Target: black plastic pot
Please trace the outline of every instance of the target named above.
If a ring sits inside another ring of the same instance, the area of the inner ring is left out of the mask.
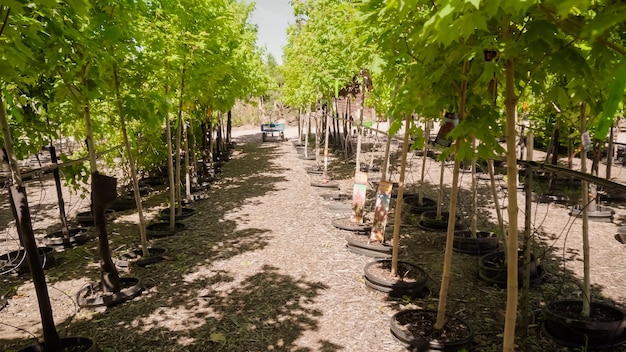
[[[407,296],[411,297],[420,296],[425,290],[428,277],[425,271],[420,267],[416,265],[398,260],[398,279],[390,279],[377,274],[378,269],[387,270],[391,271],[391,259],[380,259],[366,264],[364,268],[364,275],[366,287],[385,293],[392,297],[400,297]],[[409,276],[412,280],[406,280]]]
[[[195,214],[195,209],[191,208],[182,207],[182,212],[179,216],[177,213],[175,216],[175,220],[177,221],[185,219]],[[170,208],[165,208],[159,211],[158,219],[162,220],[169,220],[170,218]]]
[[[148,257],[143,257],[143,253],[142,249],[136,249],[123,254],[117,257],[115,261],[116,266],[123,268],[126,268],[132,265],[142,267],[164,260],[163,254],[167,252],[164,248],[148,247],[148,253],[149,253]]]
[[[11,273],[24,274],[30,272],[26,258],[26,251],[22,249],[17,250],[6,253],[0,255],[0,274],[7,274]],[[50,247],[38,247],[39,258],[43,269],[48,269],[54,264],[55,258],[54,254],[55,252],[54,248]]]
[[[504,264],[505,253],[501,250],[496,252],[489,253],[479,258],[479,277],[488,283],[497,285],[501,287],[506,287],[507,281],[507,268]],[[543,276],[543,270],[540,260],[531,255],[531,261],[529,264],[531,284],[536,284],[540,282]],[[523,266],[523,251],[519,250],[518,253],[518,284],[521,289],[522,288],[524,267]]]
[[[391,257],[392,253],[392,247],[387,243],[368,243],[368,235],[360,235],[357,234],[353,235],[347,235],[345,238],[347,242],[347,246],[348,250],[356,254],[364,255],[369,257],[376,258],[387,258]]]
[[[185,229],[186,225],[182,223],[175,222],[175,226],[174,230],[170,230],[169,226],[169,222],[157,222],[146,225],[146,229],[147,234],[149,237],[156,238],[165,237],[173,235]]]
[[[467,328],[467,335],[460,337],[456,340],[449,341],[440,333],[434,333],[439,336],[423,336],[429,335],[427,331],[418,331],[422,326],[434,325],[437,315],[437,311],[417,310],[406,310],[398,312],[391,317],[390,328],[392,334],[395,338],[406,346],[410,347],[410,351],[422,351],[431,352],[439,351],[454,352],[462,350],[470,346],[473,339],[474,333],[470,326],[465,322],[458,318],[447,316],[444,331],[448,327],[456,326],[456,330],[460,327]],[[430,322],[430,324],[423,324],[424,321]]]
[[[317,181],[313,181],[311,182],[311,186],[315,187],[326,188],[339,188],[339,183],[335,181],[325,180],[321,180]]]
[[[420,219],[417,226],[428,231],[446,231],[448,226],[449,212],[442,212],[440,218],[437,218],[437,211],[426,211],[421,214]],[[461,220],[460,216],[457,216],[455,224],[455,228],[458,229],[461,225]]]
[[[361,232],[363,233],[371,231],[371,224],[365,223],[357,223],[351,221],[350,216],[345,218],[341,218],[335,219],[331,222],[333,226],[339,229],[348,231]]]
[[[542,332],[558,344],[569,347],[575,347],[586,346],[590,349],[596,349],[620,346],[626,343],[626,316],[624,312],[614,307],[598,302],[591,302],[591,320],[582,320],[579,315],[582,309],[582,301],[576,300],[555,301],[548,305],[544,313],[545,317]]]
[[[112,306],[132,299],[139,295],[143,289],[139,279],[130,277],[125,278],[120,278],[120,283],[122,287],[121,292],[106,294],[96,295],[96,291],[93,286],[90,285],[85,287],[78,292],[76,296],[76,301],[79,307],[86,308],[90,308],[106,306]]]
[[[94,352],[100,352],[101,350],[94,341],[88,338],[82,337],[67,337],[65,338],[61,338],[61,344],[63,349],[69,351]],[[46,352],[45,347],[43,343],[38,343],[38,344],[27,347],[19,350],[19,352]]]
[[[119,197],[114,200],[109,206],[109,210],[110,209],[117,211],[124,211],[133,209],[137,208],[135,198],[130,196],[126,196],[124,197]]]
[[[81,245],[87,242],[90,238],[87,233],[87,229],[83,228],[68,229],[68,237],[63,237],[62,231],[56,231],[46,235],[43,240],[43,243],[47,246],[52,247],[58,250],[65,248],[69,248]]]
[[[321,175],[323,174],[323,168],[319,166],[313,166],[305,168],[305,170],[308,174]]]
[[[419,204],[419,196],[414,194],[403,197],[403,201],[407,206],[407,210],[412,214],[419,215],[425,212],[431,211],[435,211],[437,208],[437,202],[432,199],[424,197],[422,199],[422,205]]]
[[[499,249],[499,239],[495,233],[484,231],[477,231],[476,237],[473,237],[471,231],[457,231],[454,233],[453,246],[453,250],[457,252],[473,255],[481,255],[493,252]]]
[[[93,215],[90,211],[86,211],[84,212],[79,212],[76,216],[76,221],[77,221],[79,225],[87,227],[89,226],[93,226],[94,224],[94,219]],[[110,221],[111,220],[115,218],[115,211],[112,209],[107,209],[105,213],[105,215],[106,219]]]
[[[141,183],[145,185],[154,187],[155,186],[161,186],[166,184],[166,178],[161,176],[148,176],[144,177],[139,180],[140,182]]]

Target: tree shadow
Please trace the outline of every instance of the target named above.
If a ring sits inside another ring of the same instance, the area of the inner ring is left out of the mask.
[[[284,171],[273,160],[285,152],[277,145],[272,143],[248,143],[237,148],[213,187],[205,191],[206,198],[193,204],[196,214],[186,220],[187,230],[170,237],[151,240],[150,245],[166,248],[165,260],[143,268],[131,266],[129,270],[120,270],[121,275],[140,277],[146,291],[137,298],[120,305],[104,309],[84,311],[57,321],[60,333],[93,337],[104,350],[168,351],[247,350],[266,350],[272,347],[277,350],[312,351],[336,351],[342,348],[326,340],[318,340],[319,348],[297,348],[296,340],[307,330],[316,330],[321,312],[307,307],[326,286],[321,283],[298,280],[280,273],[274,267],[264,266],[256,273],[237,283],[235,274],[212,267],[213,263],[230,259],[244,253],[263,249],[274,235],[267,229],[246,227],[244,220],[229,218],[230,213],[267,195],[282,189],[280,184],[285,181]],[[57,266],[47,271],[49,286],[60,285],[66,281],[83,279],[93,282],[99,280],[96,240],[85,245],[59,253]],[[121,217],[109,223],[111,246],[114,255],[139,244],[137,222]],[[22,347],[30,343],[27,337],[0,337],[0,346],[7,348]],[[20,286],[24,278],[17,278],[11,287]],[[34,334],[41,335],[40,328]]]

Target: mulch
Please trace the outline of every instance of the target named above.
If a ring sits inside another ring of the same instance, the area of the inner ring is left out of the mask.
[[[320,177],[307,174],[306,169],[316,162],[301,160],[291,142],[262,143],[258,133],[240,139],[229,161],[215,183],[203,192],[207,197],[190,205],[197,212],[183,221],[187,228],[173,236],[151,240],[151,246],[166,248],[165,260],[148,266],[120,269],[122,275],[139,277],[146,288],[139,297],[118,306],[99,309],[77,309],[72,301],[80,288],[99,279],[96,241],[58,253],[57,265],[47,271],[56,323],[61,335],[92,337],[104,351],[402,351],[407,349],[394,339],[389,329],[390,318],[397,312],[407,308],[436,309],[443,262],[444,238],[441,233],[423,231],[416,226],[418,219],[408,213],[402,216],[399,259],[422,266],[429,275],[430,296],[416,299],[391,299],[366,287],[363,278],[363,267],[373,259],[346,250],[345,232],[331,226],[332,219],[346,216],[330,209],[336,201],[322,199],[329,190],[309,186]],[[537,205],[549,208],[550,221],[541,223],[537,247],[547,272],[543,284],[533,288],[530,297],[531,324],[528,337],[517,341],[521,351],[566,351],[540,335],[542,309],[551,301],[578,292],[580,273],[578,261],[583,253],[562,244],[566,237],[559,232],[566,222],[559,223],[555,218],[570,219],[565,210],[553,205]],[[500,351],[501,347],[506,292],[477,278],[477,257],[454,254],[448,311],[469,323],[475,332],[473,349],[477,351]],[[9,304],[0,313],[0,350],[10,350],[33,343],[32,335],[42,336],[32,283],[26,277],[2,276],[0,295],[8,293]],[[109,226],[114,257],[139,245],[135,211],[121,212]],[[594,282],[594,294],[603,300],[624,303],[624,270],[609,280]],[[146,201],[148,218],[155,219],[165,204],[165,191],[153,193]],[[439,166],[429,160],[427,197],[435,199]],[[616,258],[604,258],[594,255],[593,267],[611,270]],[[352,193],[352,178],[336,176],[342,192]],[[346,163],[332,158],[333,175],[350,175],[341,171]],[[495,215],[489,210],[480,210],[486,217],[485,226],[494,226]],[[409,170],[419,170],[420,157],[411,157]],[[489,193],[485,191],[478,203],[488,209]],[[563,267],[562,256],[577,264]],[[597,250],[618,254],[615,248]],[[415,182],[416,172],[406,180]],[[616,246],[623,246],[611,237]]]

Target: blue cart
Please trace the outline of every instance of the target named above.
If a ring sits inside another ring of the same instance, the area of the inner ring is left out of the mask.
[[[285,124],[283,123],[271,123],[267,124],[261,124],[262,138],[263,143],[267,140],[267,136],[271,134],[272,137],[279,136],[283,142],[284,140],[284,136]]]

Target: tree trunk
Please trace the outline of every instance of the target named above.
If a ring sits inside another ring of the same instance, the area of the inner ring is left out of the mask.
[[[187,124],[183,124],[183,141],[185,154],[184,163],[184,170],[183,170],[185,177],[185,195],[187,200],[191,200],[191,180],[190,159],[190,155],[189,142]]]
[[[170,231],[175,231],[175,220],[176,210],[175,206],[176,196],[176,187],[174,174],[175,172],[174,167],[173,156],[172,143],[171,124],[169,116],[169,112],[166,112],[165,123],[166,128],[167,150],[168,159],[168,163],[169,191],[169,203],[170,212],[169,227]],[[168,93],[168,89],[166,87],[166,97]]]
[[[58,167],[53,170],[53,176],[54,178],[58,201],[61,225],[62,236],[65,240],[69,238],[69,229],[68,227],[64,201],[63,196],[62,189]],[[51,163],[58,165],[56,150],[54,146],[50,144],[49,151],[51,159]]]
[[[365,92],[362,88],[360,105],[358,113],[359,117],[359,122],[357,128],[357,138],[356,163],[356,170],[360,172],[360,160],[361,148],[363,129],[363,114],[364,106]]]
[[[453,250],[454,235],[456,223],[456,216],[458,193],[459,172],[460,166],[460,160],[455,156],[450,204],[448,209],[449,215],[447,229],[445,250],[444,255],[444,263],[439,296],[439,300],[437,312],[437,319],[434,328],[440,330],[443,328],[445,321],[445,315],[448,291],[451,275],[452,256]],[[457,148],[461,140],[456,140]]]
[[[91,208],[94,219],[94,225],[98,231],[99,248],[99,252],[101,259],[101,285],[104,293],[120,292],[119,274],[111,258],[111,254],[106,225],[105,212],[108,205],[117,197],[116,183],[113,181],[107,183],[102,180],[110,181],[111,178],[99,174],[97,167],[95,146],[91,121],[90,100],[85,95],[83,108],[86,125],[87,137],[87,143],[89,155],[91,176],[91,193],[92,201]],[[81,75],[81,81],[83,89],[88,93],[88,84],[86,74],[86,66],[83,65]],[[114,184],[111,190],[111,184]]]
[[[232,110],[228,110],[227,115],[226,134],[226,143],[228,144],[232,143]]]
[[[443,186],[444,181],[445,165],[445,160],[441,160],[440,171],[440,176],[438,194],[437,204],[436,217],[437,219],[441,219],[442,214],[443,194],[444,193]]]
[[[418,189],[418,205],[423,206],[424,183],[426,166],[427,160],[428,142],[430,137],[430,126],[429,121],[425,121],[425,129],[424,133],[425,137],[425,141],[424,145],[422,149],[422,159],[421,174],[420,183]]]
[[[398,192],[396,200],[393,237],[392,246],[392,262],[391,275],[395,277],[397,275],[399,251],[399,235],[401,224],[401,218],[403,202],[404,185],[406,166],[406,162],[409,144],[409,134],[411,119],[410,113],[405,116],[405,132],[403,142],[399,180]]]
[[[583,294],[582,301],[583,305],[581,315],[584,318],[588,319],[590,315],[591,292],[590,277],[590,253],[589,230],[588,220],[589,188],[588,181],[583,179],[581,187],[582,197],[582,227],[583,249],[583,267],[584,271],[583,280]],[[583,101],[581,104],[581,135],[587,131],[586,122],[586,105]],[[581,154],[581,173],[587,173],[587,162],[586,151],[584,145]]]
[[[389,172],[390,154],[391,136],[387,135],[387,139],[386,143],[384,159],[384,166],[383,164],[381,179],[386,181],[390,181],[389,180],[388,176]]]
[[[507,175],[510,175],[507,179],[508,193],[509,200],[507,209],[509,222],[507,247],[506,251],[508,260],[507,263],[507,302],[506,306],[503,351],[508,352],[513,352],[515,347],[515,329],[517,312],[518,288],[518,261],[516,260],[518,253],[518,224],[517,181],[517,176],[516,153],[516,143],[517,101],[518,99],[515,93],[514,60],[513,57],[509,57],[505,63],[505,97],[506,119],[506,137]],[[506,27],[503,31],[504,40],[511,40],[512,32],[511,24],[507,21]]]
[[[136,170],[135,163],[130,142],[128,136],[124,108],[120,92],[120,83],[117,71],[117,67],[113,65],[113,71],[115,87],[115,91],[118,108],[118,112],[120,116],[120,121],[124,144],[129,166],[131,179],[133,184],[134,196],[138,212],[139,220],[140,239],[141,243],[142,254],[144,258],[149,256],[144,214],[143,212],[142,201],[139,189],[139,183]]]
[[[330,113],[327,111],[324,112],[325,128],[325,133],[324,152],[323,163],[324,161],[323,175],[322,179],[327,181],[327,172],[328,164],[329,148],[328,150],[329,138],[330,130],[329,117]]]
[[[490,177],[490,186],[494,202],[494,206],[496,211],[500,233],[500,236],[503,242],[504,247],[507,248],[507,242],[504,223],[502,214],[502,210],[500,206],[498,194],[496,186],[494,171],[494,164],[492,159],[488,159],[488,170]]]
[[[9,197],[13,209],[21,243],[24,247],[28,263],[38,302],[43,331],[45,348],[48,351],[61,351],[61,341],[55,326],[53,314],[43,268],[40,259],[32,227],[26,191],[21,178],[9,128],[5,105],[3,99],[2,94],[0,94],[0,121],[6,154],[2,153],[3,164],[9,164],[13,183],[9,188]]]
[[[606,176],[605,176],[607,180],[611,180],[611,171],[613,162],[614,148],[614,124],[613,124],[610,129],[608,145],[607,157]]]
[[[185,83],[185,73],[186,69],[183,67],[181,75],[181,82],[179,98],[179,105],[177,118],[176,135],[175,165],[175,205],[176,215],[181,215],[182,213],[181,177],[181,147],[182,131],[183,117],[182,119],[183,111],[183,102]]]

